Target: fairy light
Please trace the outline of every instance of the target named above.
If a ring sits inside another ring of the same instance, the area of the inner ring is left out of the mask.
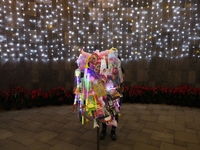
[[[186,57],[190,55],[189,52],[192,45],[195,45],[194,52],[191,56],[199,58],[199,53],[200,45],[197,43],[200,38],[198,34],[200,30],[200,17],[198,13],[199,3],[195,2],[180,0],[181,1],[167,0],[164,4],[163,0],[152,1],[151,5],[150,3],[143,0],[134,0],[137,2],[134,5],[129,2],[122,3],[118,0],[111,0],[94,3],[89,8],[89,2],[83,2],[80,0],[77,3],[71,0],[70,0],[64,5],[56,0],[55,9],[52,9],[52,0],[40,1],[35,2],[29,1],[27,3],[28,7],[24,5],[24,3],[19,0],[15,1],[17,7],[14,8],[11,0],[6,1],[2,0],[0,8],[0,17],[4,16],[4,19],[0,19],[0,30],[4,30],[7,32],[12,32],[13,35],[9,41],[6,40],[8,35],[0,35],[0,39],[1,45],[0,49],[1,53],[3,48],[7,50],[1,55],[1,59],[12,60],[7,57],[11,57],[17,60],[19,59],[15,57],[24,58],[28,61],[29,59],[36,62],[40,59],[48,61],[56,54],[54,61],[61,60],[67,56],[68,61],[74,60],[75,54],[79,54],[71,47],[79,45],[87,48],[84,50],[92,52],[94,49],[94,45],[98,44],[102,50],[112,47],[116,47],[119,51],[119,55],[122,56],[124,61],[127,61],[132,59],[150,59],[154,56],[165,58],[175,58]],[[20,48],[24,48],[24,52],[14,56],[14,51],[21,51]],[[40,12],[41,15],[37,16],[36,12]],[[30,22],[27,22],[27,16],[30,16],[28,20]],[[126,51],[124,55],[122,55],[122,51]],[[146,7],[140,7],[141,4]],[[30,44],[24,44],[29,41]],[[76,51],[80,51],[79,47]],[[51,54],[47,52],[51,50]],[[48,45],[54,45],[49,47]],[[23,33],[20,32],[22,29]]]

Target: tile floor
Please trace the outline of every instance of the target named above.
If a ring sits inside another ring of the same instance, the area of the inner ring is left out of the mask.
[[[126,103],[122,105],[121,114],[116,132],[117,136],[117,140],[113,142],[110,138],[110,131],[111,127],[108,126],[107,135],[104,140],[100,141],[100,150],[200,150],[200,109],[196,108],[183,107],[170,105],[150,104],[130,104]],[[78,114],[72,112],[72,105],[65,105],[61,106],[49,106],[38,108],[24,109],[20,110],[0,111],[0,149],[3,150],[97,150],[97,128],[93,129],[93,122],[89,122],[88,126],[82,124],[78,118]],[[100,132],[101,130],[101,122],[100,124]]]

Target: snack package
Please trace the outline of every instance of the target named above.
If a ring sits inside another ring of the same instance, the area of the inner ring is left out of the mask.
[[[102,83],[92,86],[94,87],[94,90],[98,98],[103,96],[107,94],[106,93],[102,84]]]
[[[74,83],[74,87],[76,88],[73,89],[73,93],[76,94],[75,91],[79,92],[77,90],[77,88],[79,88],[79,87],[81,80],[80,75],[81,77],[81,70],[79,68],[75,70],[75,74]],[[78,89],[78,90],[79,90],[79,89]]]
[[[106,74],[111,76],[112,74],[112,68],[108,68],[106,71]]]
[[[95,112],[95,118],[103,118],[104,116],[104,111],[103,104],[101,102],[97,102],[97,110]]]
[[[113,120],[109,122],[106,122],[106,125],[110,126],[114,126],[117,127],[117,121],[115,120]]]
[[[110,69],[114,67],[118,67],[117,63],[118,61],[118,59],[116,55],[114,54],[116,53],[109,53],[108,56],[108,69]]]
[[[114,75],[118,75],[118,68],[117,67],[113,67],[112,70],[112,74]]]
[[[91,122],[93,120],[94,116],[94,115],[93,111],[90,111],[86,112],[86,116]]]
[[[97,60],[98,62],[99,56],[97,53],[92,53],[90,57],[89,58],[89,62],[94,63],[92,64],[96,64]]]
[[[114,104],[112,99],[108,99],[108,103],[110,107],[114,107]]]
[[[103,122],[111,122],[113,120],[113,116],[112,115],[108,115],[110,116],[103,118]]]
[[[119,78],[118,77],[120,76],[116,75],[108,75],[107,78],[108,79],[112,81],[115,87],[117,87],[119,84]]]
[[[85,58],[81,53],[77,60],[77,64],[80,70],[84,71],[85,68],[84,67],[87,61],[87,57]]]
[[[100,74],[106,76],[107,74],[107,66],[106,61],[104,56],[104,59],[101,59],[101,63]]]
[[[107,94],[108,99],[114,100],[120,98],[121,96],[121,94],[116,90],[111,90],[109,94]]]
[[[92,67],[88,68],[90,69],[91,76],[93,76],[98,79],[99,79],[99,74],[95,72],[95,71]]]
[[[94,66],[94,71],[99,74],[100,73],[101,61],[97,61]]]
[[[99,79],[99,83],[106,84],[108,81],[107,77],[103,75],[101,75]]]
[[[89,94],[88,97],[88,99],[86,99],[86,111],[93,111],[97,109],[97,105],[96,98],[94,95]]]

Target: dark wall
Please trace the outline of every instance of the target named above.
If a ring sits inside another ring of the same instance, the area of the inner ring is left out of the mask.
[[[166,87],[167,86],[173,87],[181,85],[186,85],[191,86],[196,88],[200,88],[200,63],[199,59],[193,58],[168,59],[160,58],[153,58],[153,59],[149,61],[145,60],[133,61],[130,63],[123,63],[123,67],[125,68],[126,81],[126,85],[130,86],[134,85],[138,85],[140,86],[144,85],[148,85],[153,87],[160,86]]]
[[[174,59],[153,58],[152,60],[148,61],[145,59],[136,61],[124,62],[121,64],[124,69],[126,78],[125,85],[130,86],[134,85],[145,86],[149,85],[153,87],[158,86],[168,86],[173,87],[181,85],[186,85],[191,86],[195,88],[200,88],[200,61],[194,58]],[[70,61],[66,60],[53,61],[44,63],[45,62],[28,62],[24,61],[18,62],[8,62],[1,64],[0,71],[0,91],[12,89],[16,86],[20,86],[26,88],[30,90],[37,89],[42,89],[43,91],[47,91],[58,86],[66,87],[66,90],[70,90],[74,84],[74,71],[77,67],[77,65],[74,61]]]

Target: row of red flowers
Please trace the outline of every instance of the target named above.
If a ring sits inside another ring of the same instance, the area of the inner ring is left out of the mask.
[[[179,105],[195,106],[200,107],[200,88],[195,88],[184,85],[182,86],[178,86],[174,88],[168,87],[160,87],[140,86],[124,87],[124,102],[139,103],[137,102],[144,103],[163,103]],[[72,104],[74,98],[73,94],[73,90],[68,91],[66,92],[65,88],[61,87],[54,88],[50,90],[47,92],[43,92],[41,89],[29,91],[29,90],[19,87],[15,87],[14,89],[2,92],[1,101],[5,106],[10,106],[14,103],[18,106],[22,106],[26,105],[28,107],[33,106],[31,105],[42,106],[51,104],[54,105],[59,105],[65,102],[65,103]]]
[[[9,109],[13,104],[17,106],[19,109],[24,106],[31,107],[34,105],[38,106],[43,106],[51,104],[54,105],[60,105],[64,103],[71,104],[73,103],[73,92],[72,90],[68,91],[65,90],[65,88],[61,87],[54,88],[48,91],[49,92],[44,92],[40,89],[38,89],[30,91],[26,89],[19,87],[15,87],[15,88],[11,90],[3,91],[1,97],[1,101],[4,106]]]
[[[181,86],[178,86],[174,88],[168,87],[156,87],[144,86],[140,86],[124,87],[124,92],[125,90],[124,97],[124,101],[127,102],[136,102],[147,103],[163,103],[179,105],[200,106],[200,88],[195,88],[185,85]]]

